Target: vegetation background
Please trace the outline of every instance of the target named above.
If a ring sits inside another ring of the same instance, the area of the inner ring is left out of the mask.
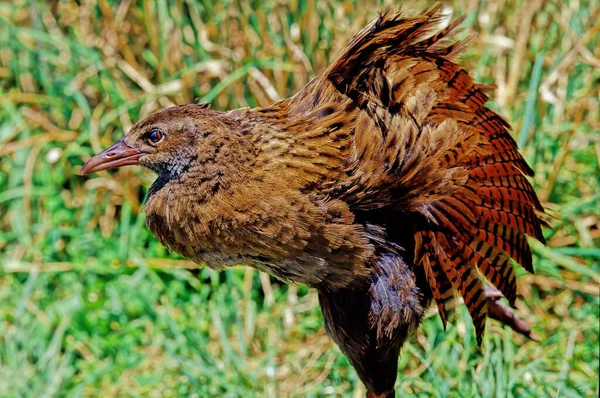
[[[303,286],[291,287],[244,267],[220,273],[203,268],[196,278],[186,269],[194,266],[161,247],[146,230],[140,208],[151,173],[130,167],[85,178],[76,173],[88,157],[118,139],[133,123],[159,107],[192,102],[212,102],[216,109],[265,105],[292,94],[323,69],[355,33],[382,8],[403,6],[413,13],[430,6],[432,2],[320,1],[106,0],[12,1],[0,3],[0,396],[44,397],[83,396],[282,396],[360,396],[365,393],[347,360],[325,335],[315,293]],[[479,81],[498,85],[490,105],[512,121],[516,138],[537,175],[533,181],[543,200],[554,205],[557,219],[555,231],[546,230],[547,248],[533,242],[537,274],[528,276],[521,268],[519,312],[531,325],[542,341],[531,342],[490,321],[482,350],[477,348],[470,321],[465,312],[445,333],[437,316],[430,317],[406,346],[400,359],[398,389],[402,395],[474,397],[598,397],[600,268],[600,2],[591,0],[471,0],[446,2],[448,13],[467,16],[461,38],[474,31],[478,34],[462,58],[465,66]]]

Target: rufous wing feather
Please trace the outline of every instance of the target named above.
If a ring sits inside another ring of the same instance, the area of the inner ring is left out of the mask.
[[[414,18],[404,18],[401,13],[385,12],[356,36],[328,70],[304,88],[309,92],[292,98],[289,103],[291,109],[308,112],[316,105],[303,98],[316,98],[320,101],[347,102],[353,106],[349,116],[354,124],[351,151],[342,180],[330,194],[346,201],[354,211],[363,212],[387,210],[397,214],[412,214],[415,267],[421,267],[445,326],[454,293],[461,294],[473,319],[479,343],[483,334],[487,310],[484,288],[487,279],[514,305],[517,293],[513,260],[533,273],[532,257],[526,234],[544,242],[539,214],[544,211],[527,177],[534,173],[519,152],[506,120],[485,106],[489,86],[476,84],[466,71],[454,62],[464,43],[448,39],[457,29],[460,19],[441,30],[439,26],[444,18],[437,7]]]

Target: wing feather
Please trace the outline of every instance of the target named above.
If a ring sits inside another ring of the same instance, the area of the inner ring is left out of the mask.
[[[490,86],[476,84],[468,73],[454,62],[464,43],[448,39],[459,27],[460,18],[441,30],[439,25],[444,18],[438,7],[409,19],[398,12],[385,12],[354,37],[347,48],[322,75],[316,78],[300,93],[287,103],[293,112],[308,114],[315,104],[306,98],[317,98],[354,105],[346,117],[354,127],[350,152],[341,181],[326,193],[347,202],[353,211],[365,213],[386,211],[392,224],[396,220],[411,220],[413,230],[415,267],[421,267],[445,325],[455,291],[462,295],[473,319],[479,343],[483,334],[487,309],[484,288],[485,279],[497,287],[513,305],[516,298],[516,279],[511,259],[533,272],[532,257],[526,234],[543,242],[539,214],[544,211],[527,177],[534,173],[518,150],[507,120],[485,106]],[[407,242],[397,242],[401,247]]]

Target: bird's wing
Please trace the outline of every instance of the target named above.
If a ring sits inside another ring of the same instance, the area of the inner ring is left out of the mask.
[[[543,211],[535,192],[525,176],[531,176],[533,172],[518,151],[516,143],[510,135],[508,123],[497,114],[485,107],[487,86],[475,84],[468,73],[453,61],[462,44],[448,39],[461,21],[452,22],[447,28],[439,30],[441,18],[438,8],[413,18],[404,18],[400,13],[388,12],[382,14],[355,37],[344,52],[326,71],[307,86],[301,94],[290,99],[289,106],[296,113],[317,104],[331,101],[352,103],[357,110],[349,108],[355,132],[344,180],[331,194],[342,198],[357,212],[385,209],[410,214],[414,223],[415,265],[423,269],[445,326],[450,300],[456,291],[462,295],[473,319],[479,343],[483,333],[487,310],[484,282],[485,277],[501,291],[512,306],[516,298],[516,280],[511,258],[529,271],[533,272],[531,251],[525,235],[544,241],[537,212]]]

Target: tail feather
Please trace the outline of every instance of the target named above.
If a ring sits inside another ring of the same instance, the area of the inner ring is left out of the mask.
[[[456,250],[463,251],[463,257],[469,264],[476,265],[483,274],[507,299],[511,305],[514,305],[516,300],[516,276],[511,262],[509,257],[501,252],[481,241],[474,241],[466,245],[462,242],[459,243]]]
[[[435,251],[433,240],[433,234],[419,234],[415,235],[415,258],[420,258],[425,272],[425,276],[430,287],[433,297],[436,302],[443,325],[445,329],[450,318],[454,304],[455,296],[453,287],[441,266],[436,255],[434,255]]]
[[[533,172],[517,149],[516,143],[509,133],[510,125],[501,117],[484,106],[488,98],[483,91],[486,87],[476,85],[465,71],[446,59],[438,59],[436,63],[440,72],[440,79],[448,86],[446,103],[435,107],[435,114],[453,118],[466,129],[474,129],[479,140],[478,149],[448,148],[446,157],[460,157],[462,163],[457,166],[467,171],[468,178],[465,184],[446,197],[431,204],[427,210],[427,217],[435,222],[420,223],[415,234],[416,242],[435,232],[437,247],[433,254],[417,258],[417,263],[424,267],[430,285],[435,299],[439,301],[439,285],[446,282],[433,277],[434,266],[439,262],[455,290],[461,293],[473,319],[479,344],[483,334],[487,309],[486,301],[481,278],[475,273],[466,270],[477,270],[502,292],[512,306],[515,302],[517,293],[515,272],[510,258],[533,273],[532,254],[525,235],[532,236],[544,242],[538,212],[543,210],[535,192],[525,176],[532,176]],[[438,307],[445,325],[447,317],[444,305]],[[461,103],[462,107],[456,106],[455,102]]]

